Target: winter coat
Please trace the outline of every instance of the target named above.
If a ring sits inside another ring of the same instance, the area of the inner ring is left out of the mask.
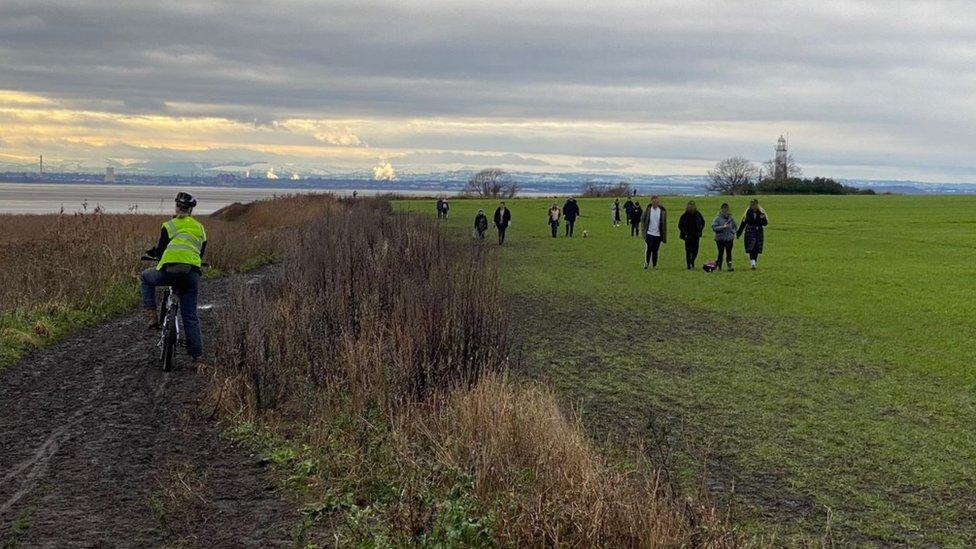
[[[474,222],[474,227],[479,233],[487,230],[488,226],[488,220],[485,214],[481,213],[476,215]]]
[[[503,228],[507,228],[511,221],[511,214],[510,209],[506,208],[505,207],[504,214],[501,207],[497,207],[495,211],[494,216],[494,223],[496,227]]]
[[[643,213],[641,206],[635,204],[631,207],[629,218],[632,225],[639,224]]]
[[[667,211],[663,206],[659,206],[660,212],[660,219],[659,228],[661,243],[667,243]],[[653,206],[648,206],[644,211],[641,218],[641,234],[646,236],[648,229],[652,207]]]
[[[764,227],[768,225],[768,219],[764,211],[754,211],[750,209],[745,214],[737,232],[737,236],[741,236],[745,233],[745,251],[750,254],[762,254],[764,245]]]
[[[697,240],[701,238],[705,225],[704,216],[697,210],[693,213],[686,211],[680,216],[678,226],[681,240]]]
[[[566,220],[570,222],[574,221],[580,214],[580,209],[576,201],[570,198],[564,205],[562,210],[563,216]]]
[[[712,229],[715,234],[715,240],[721,242],[729,242],[734,240],[736,236],[736,223],[731,215],[719,213],[714,219],[712,223]]]

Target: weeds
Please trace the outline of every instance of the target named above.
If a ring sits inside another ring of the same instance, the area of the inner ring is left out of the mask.
[[[93,213],[50,215],[0,215],[0,269],[5,274],[0,290],[0,368],[16,359],[26,350],[41,346],[77,326],[97,321],[132,307],[138,298],[136,275],[146,266],[138,258],[158,240],[162,217],[146,215],[107,215],[96,209]],[[253,269],[273,261],[292,240],[297,228],[318,216],[336,199],[320,195],[287,197],[238,206],[231,220],[219,213],[203,219],[208,231],[207,261],[213,265],[213,274]]]
[[[578,418],[562,414],[551,391],[533,384],[512,382],[506,377],[508,309],[491,259],[481,247],[462,247],[445,242],[432,220],[392,213],[382,200],[331,204],[325,215],[309,225],[283,259],[284,270],[261,287],[238,285],[223,313],[217,347],[214,397],[225,416],[247,422],[232,431],[235,439],[255,447],[305,503],[303,523],[296,529],[296,543],[315,542],[318,531],[330,531],[329,544],[387,546],[573,545],[578,546],[725,546],[737,543],[728,526],[711,508],[678,498],[649,461],[639,459],[626,468],[603,459],[584,434]]]

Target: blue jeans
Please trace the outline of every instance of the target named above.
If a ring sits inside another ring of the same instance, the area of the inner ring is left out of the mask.
[[[172,274],[152,268],[143,271],[140,276],[141,284],[140,288],[142,304],[145,309],[157,309],[156,286],[170,286],[176,291],[180,298],[180,310],[185,334],[188,353],[195,358],[200,357],[203,352],[203,344],[200,324],[197,312],[197,299],[200,274],[192,271],[185,274]]]

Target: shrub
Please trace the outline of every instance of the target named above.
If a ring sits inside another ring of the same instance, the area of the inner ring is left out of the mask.
[[[382,200],[335,204],[303,231],[298,245],[286,251],[282,270],[260,286],[237,285],[223,314],[217,345],[214,399],[227,416],[248,421],[248,432],[271,432],[243,439],[277,465],[286,483],[306,498],[302,536],[313,536],[316,525],[327,531],[328,542],[346,545],[527,545],[626,546],[729,545],[735,542],[727,525],[709,508],[688,503],[667,489],[646,459],[627,469],[605,461],[585,436],[578,419],[562,415],[551,392],[531,383],[517,384],[506,379],[508,312],[492,260],[481,247],[468,247],[446,241],[431,218],[393,214]]]

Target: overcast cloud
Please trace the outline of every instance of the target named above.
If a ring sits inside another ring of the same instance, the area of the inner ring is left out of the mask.
[[[511,1],[342,2],[5,0],[0,5],[0,151],[0,161],[20,162],[42,153],[60,161],[90,163],[205,159],[288,163],[299,169],[359,170],[383,160],[419,171],[490,165],[541,171],[577,170],[583,167],[645,173],[701,173],[716,161],[731,154],[766,160],[778,135],[789,131],[792,151],[810,175],[976,181],[976,12],[970,2],[765,2],[643,1],[639,2]]]

